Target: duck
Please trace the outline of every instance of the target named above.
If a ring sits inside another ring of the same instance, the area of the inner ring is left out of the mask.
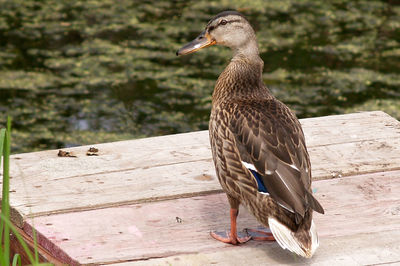
[[[245,243],[251,239],[262,240],[274,240],[283,248],[303,257],[311,258],[319,245],[318,236],[313,218],[313,211],[324,214],[324,209],[314,196],[311,187],[312,180],[310,159],[307,149],[301,124],[294,113],[283,103],[274,97],[263,81],[262,75],[264,63],[260,56],[255,31],[244,15],[236,11],[224,11],[213,17],[207,24],[204,30],[196,38],[179,49],[175,55],[186,55],[213,45],[228,46],[233,52],[232,58],[217,80],[212,95],[212,106],[209,124],[209,136],[213,160],[220,185],[227,196],[230,207],[230,229],[222,232],[211,231],[211,236],[217,240],[235,245]],[[240,233],[237,232],[236,224],[240,205],[244,205],[264,227]]]

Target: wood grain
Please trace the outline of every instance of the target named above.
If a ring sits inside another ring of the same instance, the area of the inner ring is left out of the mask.
[[[99,156],[85,156],[88,146],[77,147],[66,150],[74,152],[77,158],[57,157],[57,150],[14,155],[11,161],[11,203],[14,223],[21,227],[26,218],[52,214],[94,209],[137,203],[209,194],[221,191],[215,175],[210,152],[207,131],[189,133],[119,142],[91,145],[99,149]],[[364,173],[385,171],[400,169],[400,123],[383,112],[367,112],[361,113],[305,119],[301,120],[305,133],[311,159],[314,180]]]
[[[288,254],[275,244],[265,245],[254,243],[247,244],[239,247],[231,247],[224,249],[211,252],[203,252],[196,254],[188,254],[145,260],[116,263],[109,264],[116,266],[162,266],[169,265],[180,266],[227,265],[231,266],[254,265],[360,265],[400,265],[400,245],[398,240],[400,236],[400,231],[387,231],[378,233],[367,233],[357,234],[335,238],[333,237],[324,238],[322,244],[312,259],[308,260]]]
[[[42,263],[49,262],[53,264],[58,266],[65,265],[61,260],[50,254],[48,250],[44,248],[39,245],[35,245],[33,240],[31,230],[29,235],[21,229],[17,228],[16,229],[29,249],[32,255],[35,256],[35,247],[38,252],[38,260]],[[10,242],[11,258],[13,258],[15,254],[19,254],[21,258],[21,265],[29,265],[31,264],[28,256],[19,241],[13,232],[10,236]]]
[[[67,262],[73,264],[102,264],[130,262],[124,265],[164,265],[169,263],[173,265],[201,265],[215,263],[221,265],[237,265],[242,264],[255,265],[260,263],[301,264],[370,264],[400,261],[400,206],[400,171],[381,172],[313,182],[315,194],[325,209],[326,215],[315,214],[315,219],[322,246],[311,260],[302,259],[283,250],[275,243],[253,241],[245,245],[236,247],[213,240],[209,235],[209,231],[213,229],[223,230],[229,227],[228,213],[229,209],[226,196],[222,193],[148,203],[127,205],[117,207],[37,217],[34,220],[35,227],[40,232],[39,243],[60,256],[67,254],[72,260]],[[245,227],[255,227],[259,223],[242,207],[238,222],[239,230]],[[25,232],[31,224],[29,221],[25,226]]]

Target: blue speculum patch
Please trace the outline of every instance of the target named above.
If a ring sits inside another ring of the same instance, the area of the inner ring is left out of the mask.
[[[268,192],[268,191],[266,187],[263,182],[259,173],[253,170],[249,169],[252,173],[253,175],[256,179],[258,187],[258,191],[261,192],[269,193]]]

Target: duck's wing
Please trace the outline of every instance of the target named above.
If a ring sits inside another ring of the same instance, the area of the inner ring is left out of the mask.
[[[279,205],[296,214],[296,222],[300,222],[307,209],[311,208],[318,212],[323,213],[323,208],[311,194],[311,173],[309,157],[305,144],[304,135],[300,124],[297,119],[285,105],[274,98],[267,99],[255,99],[251,101],[236,102],[229,109],[229,129],[235,137],[235,143],[240,155],[241,160],[245,167],[251,170],[255,179],[260,179],[263,184],[270,195]]]

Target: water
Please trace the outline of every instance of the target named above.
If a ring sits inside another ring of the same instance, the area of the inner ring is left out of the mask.
[[[400,85],[400,3],[396,1],[338,1],[331,2],[310,0],[296,1],[236,1],[92,1],[88,2],[66,1],[2,1],[0,11],[0,123],[4,126],[7,113],[13,117],[13,153],[73,146],[207,129],[212,90],[216,79],[230,58],[229,48],[211,47],[184,57],[175,57],[175,50],[197,36],[212,16],[223,10],[238,9],[246,15],[257,32],[261,55],[265,63],[264,81],[277,97],[294,109],[299,117],[309,117],[365,110],[383,110],[400,119],[399,89]]]

